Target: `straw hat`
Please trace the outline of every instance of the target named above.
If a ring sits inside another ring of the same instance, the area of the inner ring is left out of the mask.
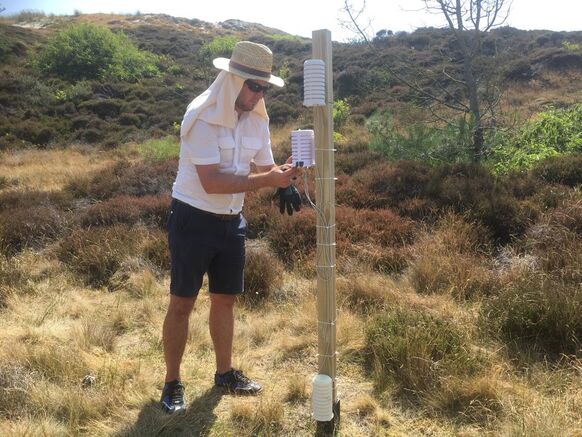
[[[213,64],[216,68],[227,71],[234,74],[247,79],[263,80],[279,87],[284,86],[284,80],[271,74],[273,55],[270,49],[264,45],[247,41],[240,41],[235,45],[230,59],[220,57],[213,60]]]

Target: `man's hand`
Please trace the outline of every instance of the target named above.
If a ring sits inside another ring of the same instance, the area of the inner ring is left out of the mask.
[[[286,210],[289,216],[291,216],[294,210],[299,212],[301,208],[301,199],[300,195],[298,191],[293,184],[292,184],[284,188],[278,188],[275,193],[274,197],[279,197],[279,209],[281,214],[284,214]]]

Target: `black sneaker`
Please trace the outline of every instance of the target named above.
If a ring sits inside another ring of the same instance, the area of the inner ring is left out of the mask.
[[[240,370],[231,369],[231,370],[222,374],[215,373],[215,385],[227,388],[231,393],[246,395],[253,395],[259,393],[262,389],[261,385],[245,376]]]
[[[170,414],[186,410],[186,404],[184,400],[184,386],[179,380],[175,380],[170,382],[165,383],[162,393],[161,399],[161,403],[162,407],[166,412]]]

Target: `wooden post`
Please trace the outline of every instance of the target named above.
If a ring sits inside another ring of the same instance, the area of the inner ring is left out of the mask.
[[[316,227],[317,247],[316,263],[317,269],[318,354],[318,373],[330,376],[333,383],[333,391],[334,423],[338,421],[339,405],[337,400],[336,379],[336,315],[335,270],[336,264],[335,241],[335,174],[333,136],[333,87],[332,48],[331,31],[323,29],[312,32],[312,59],[322,59],[325,63],[325,106],[317,106],[313,108],[314,120],[316,176],[316,203],[318,210]]]

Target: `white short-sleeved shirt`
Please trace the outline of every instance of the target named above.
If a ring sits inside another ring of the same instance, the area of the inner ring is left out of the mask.
[[[209,194],[204,190],[196,170],[196,165],[219,164],[219,172],[224,173],[245,176],[250,173],[250,164],[253,160],[257,166],[269,166],[274,164],[269,133],[268,121],[253,112],[248,112],[241,115],[234,129],[212,124],[199,119],[194,124],[188,135],[182,138],[177,176],[173,186],[172,196],[199,209],[219,214],[235,214],[242,210],[245,193],[225,194]]]

